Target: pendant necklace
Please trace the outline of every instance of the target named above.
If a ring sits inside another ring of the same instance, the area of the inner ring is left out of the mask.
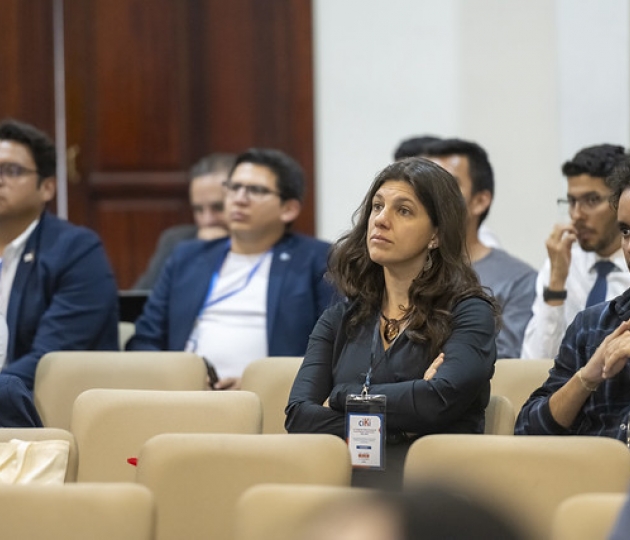
[[[403,317],[399,319],[388,319],[381,311],[381,316],[386,323],[384,329],[383,335],[385,340],[388,344],[395,340],[398,336],[400,332],[400,327],[403,322],[409,317],[409,313]]]

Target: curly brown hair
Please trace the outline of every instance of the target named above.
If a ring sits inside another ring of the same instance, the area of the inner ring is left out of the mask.
[[[466,206],[456,180],[446,171],[432,162],[422,158],[408,158],[389,165],[377,175],[362,203],[353,216],[353,227],[334,244],[329,255],[329,277],[338,288],[353,304],[348,326],[350,332],[381,310],[385,285],[383,268],[370,259],[367,244],[367,232],[373,197],[384,183],[391,180],[407,182],[426,211],[436,231],[440,246],[431,252],[433,264],[429,270],[420,269],[409,289],[408,326],[406,331],[412,341],[428,343],[431,355],[436,356],[451,333],[452,311],[455,305],[464,298],[479,297],[490,303],[498,320],[499,309],[494,299],[483,291],[475,271],[471,268],[465,242]]]

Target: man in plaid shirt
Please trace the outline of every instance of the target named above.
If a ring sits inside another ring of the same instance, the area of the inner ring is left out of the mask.
[[[620,296],[609,302],[597,304],[579,313],[567,330],[547,381],[531,395],[519,414],[515,428],[515,435],[560,435],[565,434],[607,436],[628,442],[627,418],[630,411],[630,323],[630,288]],[[621,245],[626,261],[630,265],[630,156],[626,156],[610,176],[612,190],[611,203],[617,211],[617,219],[621,235]]]

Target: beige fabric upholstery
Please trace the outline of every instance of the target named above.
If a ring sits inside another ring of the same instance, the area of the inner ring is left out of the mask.
[[[53,539],[76,540],[151,540],[154,536],[154,524],[155,518],[153,497],[150,491],[143,486],[132,484],[66,484],[55,486],[27,485],[23,486],[0,486],[0,522],[2,526],[2,538],[14,540],[46,540]]]
[[[55,428],[0,428],[0,442],[7,442],[14,439],[29,441],[56,440],[62,440],[70,442],[70,449],[68,459],[68,464],[65,478],[65,482],[76,482],[78,460],[77,447],[73,434],[66,430]]]
[[[514,408],[516,417],[527,399],[528,399],[532,392],[539,388],[547,379],[549,370],[553,367],[554,361],[550,359],[503,359],[495,361],[495,374],[491,380],[491,394],[505,396],[510,400]]]
[[[236,517],[235,540],[294,540],[298,538],[301,530],[308,527],[311,522],[333,505],[354,501],[371,491],[348,487],[296,484],[260,484],[247,489],[239,499],[236,508]]]
[[[155,435],[163,433],[260,433],[262,422],[260,401],[254,393],[243,391],[169,391],[102,389],[92,389],[81,394],[75,402],[72,421],[72,431],[75,436],[79,451],[78,481],[134,481],[136,468],[126,462],[129,457],[137,457],[144,442]]]
[[[207,384],[207,373],[203,359],[191,353],[179,352],[171,352],[70,351],[49,353],[40,360],[36,372],[34,388],[34,400],[44,426],[69,429],[72,407],[77,396],[85,390],[93,388],[121,388],[171,390],[202,390]]]
[[[514,430],[515,418],[514,408],[511,402],[505,396],[491,395],[485,414],[485,433],[499,435],[513,435]]]
[[[349,486],[351,471],[349,452],[343,440],[332,435],[322,434],[288,434],[242,435],[217,434],[205,435],[184,435],[168,434],[154,437],[144,445],[139,457],[137,480],[151,489],[156,497],[157,513],[157,540],[199,539],[230,540],[234,539],[235,506],[242,493],[251,486],[262,483],[295,483]]]
[[[126,321],[122,321],[118,323],[119,339],[119,347],[121,351],[124,351],[126,344],[129,340],[135,333],[135,323]]]
[[[630,453],[625,445],[617,440],[603,437],[467,435],[440,434],[426,436],[415,441],[410,448],[405,465],[405,484],[427,479],[459,485],[484,497],[494,507],[502,508],[531,532],[531,539],[544,540],[550,538],[553,517],[558,506],[564,499],[577,494],[596,491],[625,492],[630,481]]]
[[[591,493],[589,494],[577,495],[565,500],[558,508],[555,515],[553,525],[553,540],[607,540],[615,524],[620,511],[627,499],[627,495],[619,493]],[[630,530],[627,535],[630,537]]]
[[[263,410],[263,433],[286,433],[284,427],[285,415],[284,411],[288,401],[289,394],[298,370],[302,363],[303,357],[268,357],[253,362],[246,367],[243,374],[241,388],[254,392],[260,397]]]

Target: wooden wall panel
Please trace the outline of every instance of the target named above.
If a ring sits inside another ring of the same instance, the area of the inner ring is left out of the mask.
[[[300,232],[314,233],[313,190],[313,108],[311,0],[64,0],[67,122],[68,145],[76,152],[76,160],[68,169],[77,168],[69,183],[69,212],[71,221],[94,228],[102,237],[122,289],[130,286],[143,270],[162,229],[177,222],[191,222],[184,172],[200,157],[214,151],[239,152],[251,146],[280,148],[296,158],[306,170],[308,199],[296,227]],[[54,135],[52,11],[50,0],[4,0],[0,25],[0,72],[4,76],[0,89],[0,116],[17,115]]]
[[[2,9],[0,19],[0,72],[2,80],[0,87],[0,118],[11,117],[34,124],[54,136],[54,91],[53,80],[52,3],[48,0],[2,0]]]

